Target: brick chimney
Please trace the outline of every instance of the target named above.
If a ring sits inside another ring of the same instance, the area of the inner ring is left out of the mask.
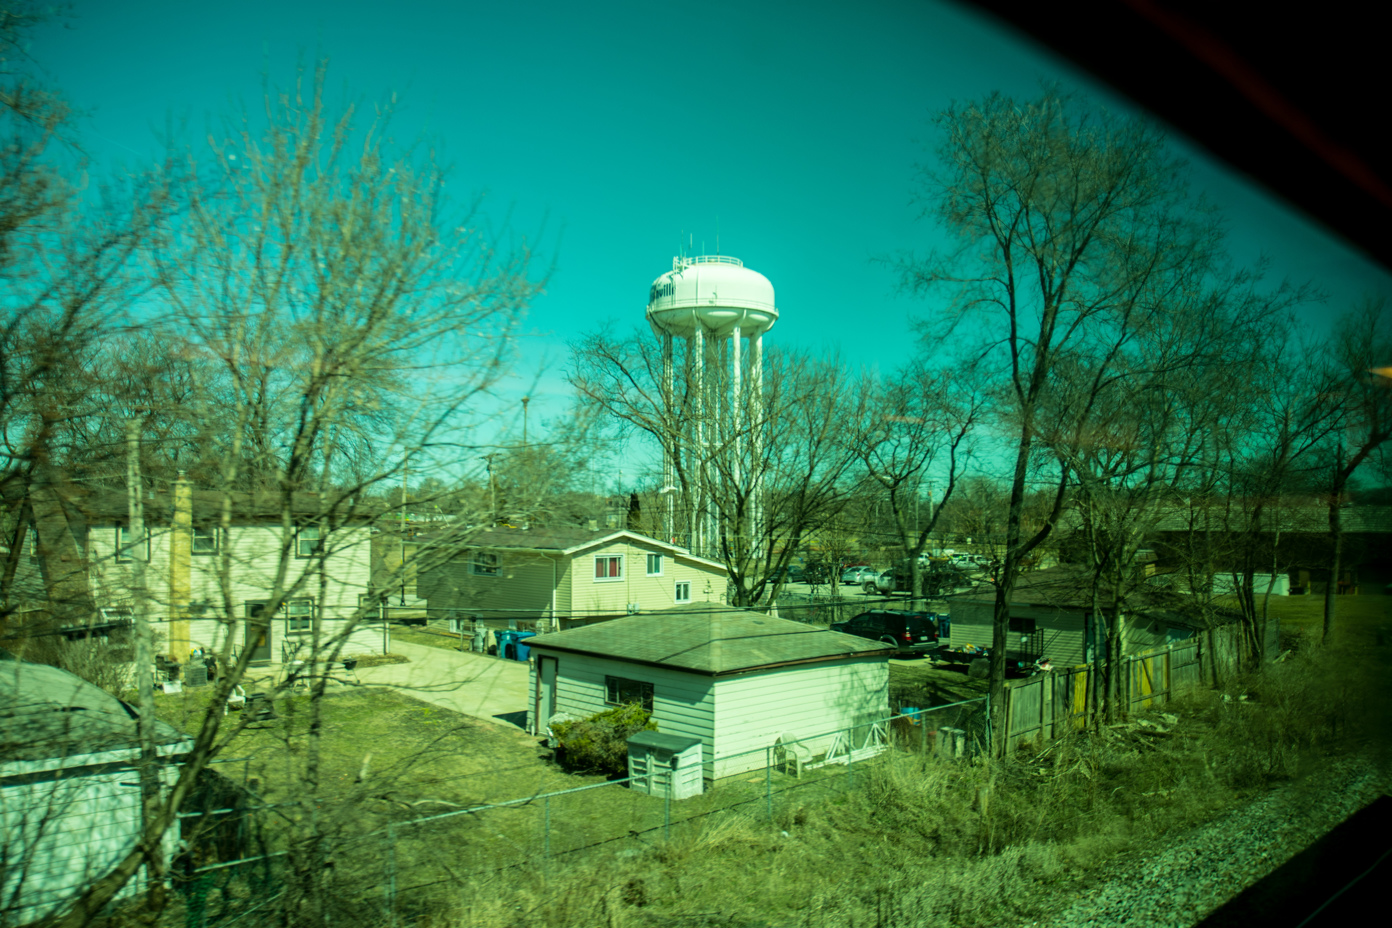
[[[168,648],[173,657],[182,662],[188,661],[190,649],[189,608],[191,596],[192,514],[191,487],[181,470],[173,485],[173,501],[171,517],[169,552],[169,635]]]

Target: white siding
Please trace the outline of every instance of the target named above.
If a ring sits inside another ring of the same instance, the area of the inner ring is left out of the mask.
[[[726,572],[655,545],[639,543],[628,539],[619,539],[609,544],[588,549],[573,557],[569,584],[572,609],[577,618],[590,615],[614,616],[627,614],[629,604],[636,603],[641,611],[654,611],[675,606],[675,584],[679,579],[691,582],[692,602],[707,602],[706,586],[708,580],[711,588],[710,602],[723,602],[726,584]],[[595,557],[619,555],[624,558],[622,580],[595,580]],[[663,574],[649,577],[646,572],[647,554],[661,554],[663,559]]]
[[[765,766],[766,750],[782,733],[808,738],[888,716],[888,663],[884,657],[869,657],[716,678],[616,660],[535,648],[532,654],[557,658],[556,711],[582,718],[606,710],[606,674],[654,684],[654,718],[661,732],[698,738],[703,742],[705,774],[713,779]],[[547,720],[536,718],[537,664],[531,663],[527,728],[540,734]],[[814,752],[824,751],[831,741],[829,736],[808,742]]]
[[[364,621],[353,622],[362,595],[368,591],[371,565],[370,529],[366,526],[348,526],[327,534],[324,541],[328,553],[323,559],[295,557],[291,538],[284,586],[287,598],[312,598],[321,617],[324,636],[352,635],[344,653],[381,653],[381,635],[370,630],[376,611]],[[237,650],[241,649],[245,633],[240,620],[245,617],[245,603],[265,600],[269,596],[287,542],[279,525],[233,525],[223,541],[229,553],[230,591],[237,623],[232,632]],[[116,526],[95,524],[88,532],[88,554],[91,560],[93,592],[99,606],[125,605],[132,601],[130,564],[115,562]],[[170,607],[170,528],[150,526],[151,550],[147,573],[148,593],[157,619]],[[189,585],[191,603],[207,603],[211,614],[220,614],[223,595],[219,579],[222,557],[214,555],[191,555]],[[212,618],[189,621],[190,647],[220,649],[226,625]],[[288,633],[282,617],[272,627],[272,660],[279,660],[284,640],[308,636]],[[317,570],[322,562],[323,576]]]
[[[653,683],[654,719],[660,732],[702,739],[708,768],[714,745],[713,722],[714,713],[713,678],[656,667],[629,663],[612,659],[533,648],[533,657],[544,655],[557,658],[556,711],[579,717],[586,717],[611,708],[606,702],[606,675]],[[535,703],[537,663],[534,659],[530,665],[528,729],[540,733],[544,730],[546,719],[537,720]]]
[[[136,771],[126,768],[61,778],[11,782],[0,787],[0,844],[5,850],[5,864],[0,870],[0,919],[20,924],[41,918],[107,873],[135,846],[140,828],[140,797]],[[45,765],[30,762],[0,765],[0,783],[7,776]],[[143,889],[143,868],[117,898],[129,898]],[[167,767],[161,773],[167,787],[177,778],[177,768]],[[64,759],[65,768],[85,764],[90,758],[76,757]],[[164,842],[166,864],[171,854],[174,837],[172,830]],[[108,752],[99,759],[109,763],[112,755]]]
[[[718,778],[765,766],[768,748],[782,735],[809,740],[804,742],[814,754],[824,752],[832,741],[827,732],[885,718],[890,714],[888,702],[888,663],[886,657],[880,656],[817,664],[807,664],[716,679],[714,776]]]

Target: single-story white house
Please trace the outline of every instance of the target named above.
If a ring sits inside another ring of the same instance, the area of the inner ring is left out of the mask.
[[[673,608],[531,638],[529,730],[540,735],[557,713],[583,718],[615,706],[637,702],[649,709],[661,732],[701,739],[705,777],[711,780],[766,766],[768,749],[780,740],[801,739],[813,755],[827,751],[838,731],[888,717],[888,658],[895,652],[883,644],[809,625],[713,603]]]
[[[48,916],[110,870],[135,847],[141,827],[141,794],[136,766],[139,756],[135,711],[112,695],[64,670],[14,659],[0,651],[0,845],[5,849],[0,869],[0,924],[24,924]],[[163,722],[155,723],[161,782],[168,789],[177,778],[179,765],[192,746],[191,740]],[[143,867],[118,898],[130,898],[146,888]],[[171,856],[176,832],[172,829],[163,842],[166,864]]]

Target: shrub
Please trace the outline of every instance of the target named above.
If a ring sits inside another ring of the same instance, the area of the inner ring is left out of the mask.
[[[657,731],[658,725],[650,719],[650,713],[637,703],[616,707],[577,721],[559,722],[552,728],[561,748],[560,759],[566,767],[577,770],[601,772],[621,776],[627,775],[627,738],[640,731]]]

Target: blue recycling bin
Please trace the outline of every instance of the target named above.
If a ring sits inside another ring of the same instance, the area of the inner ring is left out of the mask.
[[[516,659],[520,661],[526,661],[529,659],[530,647],[525,641],[531,637],[535,637],[537,633],[533,631],[523,631],[515,633],[515,643]]]
[[[514,630],[500,630],[496,632],[497,654],[500,658],[516,660],[516,639],[518,632]]]

